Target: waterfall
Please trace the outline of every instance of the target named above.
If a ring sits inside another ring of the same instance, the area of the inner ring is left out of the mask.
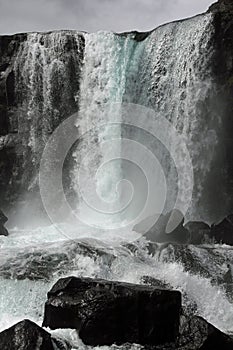
[[[112,33],[104,32],[99,32],[94,34],[85,34],[85,43],[84,62],[80,87],[80,98],[78,118],[76,125],[80,135],[85,135],[83,143],[82,141],[74,154],[76,162],[76,166],[73,172],[74,186],[78,192],[79,208],[84,221],[96,220],[100,220],[102,227],[113,223],[113,213],[117,212],[120,205],[120,195],[116,189],[117,183],[122,179],[120,158],[121,156],[121,116],[120,105],[123,100],[128,67],[130,59],[129,52],[132,45],[132,41],[130,37],[124,38]],[[80,171],[80,163],[82,163],[83,173],[80,184],[76,182]],[[111,155],[112,161],[109,160],[108,150],[111,150]],[[97,219],[92,213],[94,207]],[[113,106],[112,103],[118,103],[119,107]],[[79,197],[85,196],[85,201]],[[113,139],[118,140],[114,145]],[[99,166],[104,163],[103,169]],[[88,205],[84,205],[87,201]]]
[[[123,195],[130,195],[129,182],[134,179],[138,188],[134,188],[134,193],[141,192],[137,197],[141,205],[146,196],[140,199],[147,185],[139,183],[144,176],[130,162],[126,163],[122,158],[125,152],[126,139],[132,140],[148,149],[147,156],[140,156],[140,162],[154,154],[160,165],[154,165],[152,159],[146,163],[150,173],[154,172],[154,180],[150,187],[155,200],[151,200],[149,214],[153,214],[164,206],[164,212],[172,209],[175,204],[180,208],[189,202],[190,192],[189,180],[190,174],[190,165],[183,156],[182,152],[176,152],[179,171],[187,185],[182,187],[179,202],[175,203],[179,189],[179,180],[176,165],[166,147],[148,133],[133,126],[129,126],[123,116],[125,104],[134,104],[152,110],[154,114],[146,124],[155,130],[158,120],[166,120],[175,128],[176,132],[167,131],[168,148],[173,148],[179,135],[186,144],[190,155],[194,175],[194,186],[192,202],[185,218],[213,222],[229,211],[226,200],[228,168],[224,156],[224,147],[219,145],[223,138],[223,119],[215,108],[216,78],[213,71],[214,39],[215,32],[213,14],[207,13],[190,19],[167,24],[141,36],[134,32],[119,34],[100,32],[90,34],[73,31],[63,31],[44,33],[31,33],[23,36],[11,58],[15,84],[15,101],[8,113],[9,124],[17,133],[17,143],[15,149],[11,154],[10,183],[14,185],[11,190],[14,193],[38,193],[38,180],[39,166],[45,145],[56,128],[73,114],[78,113],[74,127],[77,133],[76,149],[72,148],[73,160],[65,163],[65,173],[64,178],[66,193],[76,192],[75,206],[89,219],[92,215],[93,209],[103,222],[124,220],[126,215],[121,216],[117,215],[127,204],[127,198],[122,200]],[[215,178],[221,190],[216,193]],[[167,197],[164,203],[164,189],[167,185]],[[208,199],[217,197],[217,202]],[[218,203],[223,203],[221,212]],[[134,210],[139,210],[137,203]]]
[[[37,181],[38,169],[39,164],[44,147],[50,135],[63,119],[69,116],[72,112],[77,110],[79,89],[79,78],[82,61],[82,42],[80,33],[73,32],[61,31],[62,32],[40,33],[31,33],[27,35],[27,40],[22,43],[15,59],[14,68],[16,84],[17,100],[21,110],[18,119],[19,134],[22,134],[26,162],[30,157],[32,165],[26,163],[25,165],[30,167],[31,172],[37,177],[33,180]],[[29,185],[33,186],[33,182]]]
[[[191,206],[186,218],[203,219],[204,214],[200,212],[200,205],[204,200],[205,187],[215,155],[218,142],[218,132],[221,122],[212,112],[207,103],[215,87],[212,76],[211,61],[213,54],[212,38],[214,30],[212,14],[206,14],[184,21],[171,23],[160,27],[152,32],[143,41],[137,41],[134,33],[123,35],[117,35],[112,33],[100,32],[93,34],[85,34],[85,46],[84,59],[80,91],[79,111],[77,125],[80,135],[87,132],[85,139],[75,153],[76,167],[73,173],[74,187],[77,186],[77,180],[81,162],[85,161],[81,193],[90,204],[90,209],[85,205],[86,215],[90,221],[91,211],[108,213],[110,205],[117,198],[116,185],[125,177],[132,177],[132,173],[136,171],[122,161],[111,161],[102,168],[100,167],[108,158],[105,154],[106,147],[102,145],[105,140],[122,139],[117,143],[112,142],[110,147],[115,148],[112,152],[113,158],[120,158],[122,154],[122,145],[125,138],[135,140],[151,150],[157,156],[161,163],[168,183],[170,183],[165,211],[173,209],[177,192],[178,180],[175,167],[170,156],[163,147],[139,130],[125,126],[122,114],[121,105],[125,103],[134,103],[154,110],[156,115],[169,121],[186,143],[190,154],[194,171],[194,194]],[[164,181],[160,171],[152,168],[155,173],[154,178],[154,186],[163,187]],[[180,166],[188,184],[189,168],[181,154],[179,161]],[[161,193],[151,203],[150,215],[155,213],[160,204],[155,202],[162,201]],[[187,202],[188,190],[183,188],[181,202]],[[177,136],[169,134],[171,146]],[[107,207],[101,204],[102,196],[107,203]],[[107,125],[113,122],[120,122],[118,126]],[[119,103],[119,107],[112,107],[112,103]],[[209,220],[207,207],[205,219]],[[108,215],[103,217],[103,221],[108,221]]]
[[[212,71],[213,48],[212,41],[214,31],[213,18],[212,14],[205,14],[191,19],[164,25],[153,31],[143,43],[139,43],[131,61],[136,62],[127,78],[127,85],[125,95],[125,101],[141,104],[153,109],[172,123],[185,140],[190,153],[194,170],[194,193],[192,206],[190,210],[190,217],[197,219],[205,219],[200,212],[200,201],[204,201],[204,187],[214,160],[218,143],[218,132],[221,125],[221,121],[211,108],[211,97],[215,88]],[[168,177],[174,177],[174,171],[168,171]],[[184,172],[188,171],[183,163]],[[208,218],[207,207],[205,218]],[[165,164],[166,169],[170,164]],[[140,51],[143,46],[143,53]]]

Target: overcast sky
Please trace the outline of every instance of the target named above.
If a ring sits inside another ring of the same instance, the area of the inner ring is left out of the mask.
[[[192,16],[205,11],[214,0],[113,0],[16,0],[0,0],[0,34],[9,34],[18,32],[39,31],[44,31],[58,29],[73,29],[91,32],[101,30],[110,30],[118,32],[131,30],[146,31],[152,29],[161,24],[174,20]]]

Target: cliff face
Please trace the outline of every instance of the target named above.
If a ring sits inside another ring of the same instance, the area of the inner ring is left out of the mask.
[[[75,112],[80,111],[80,118],[91,124],[98,125],[99,106],[116,101],[136,103],[152,108],[165,116],[186,139],[193,163],[195,182],[193,200],[193,206],[190,211],[190,218],[213,222],[233,211],[233,161],[232,154],[233,138],[232,134],[233,126],[232,116],[233,108],[233,5],[231,1],[224,0],[212,5],[207,13],[194,18],[165,25],[149,33],[126,33],[119,35],[108,33],[84,34],[72,31],[21,34],[0,37],[0,206],[4,209],[13,207],[16,201],[38,193],[38,172],[42,151],[47,140],[57,126],[65,119]],[[121,130],[122,138],[132,134],[133,130]],[[165,170],[169,172],[170,166],[162,160]],[[93,112],[97,115],[95,120],[90,119]],[[173,173],[167,176],[172,178]]]
[[[0,37],[0,175],[0,191],[1,195],[0,206],[4,208],[10,206],[23,194],[38,191],[38,171],[41,155],[45,144],[49,136],[62,120],[78,110],[79,82],[83,58],[84,40],[82,34],[65,31],[40,34],[34,33]]]
[[[14,64],[20,45],[26,40],[27,36],[26,34],[0,37],[0,137],[0,169],[1,173],[0,182],[1,206],[7,199],[8,195],[16,196],[16,190],[17,176],[19,183],[21,179],[19,174],[20,165],[20,157],[22,162],[23,152],[19,149],[18,134],[18,114],[16,111],[17,102],[15,90],[15,83]]]
[[[218,148],[218,157],[223,158],[223,166],[221,171],[224,175],[224,183],[218,183],[217,179],[216,179],[209,183],[210,191],[213,187],[215,182],[219,193],[222,189],[225,194],[226,201],[224,206],[225,206],[226,213],[231,213],[233,209],[233,155],[232,151],[233,145],[233,81],[233,2],[230,0],[221,0],[211,6],[209,10],[213,15],[214,26],[215,30],[213,38],[214,55],[212,60],[213,74],[216,84],[214,109],[216,110],[222,122],[222,126],[221,137]],[[216,201],[216,197],[210,195],[209,200]]]

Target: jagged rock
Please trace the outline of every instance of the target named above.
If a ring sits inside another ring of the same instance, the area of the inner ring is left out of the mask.
[[[196,316],[189,320],[185,318],[181,321],[180,336],[178,340],[176,349],[185,350],[212,350],[216,349],[227,350],[233,350],[233,341],[230,337],[223,333],[205,320],[202,318]]]
[[[46,249],[40,248],[32,254],[29,252],[21,252],[17,251],[17,254],[5,260],[0,266],[0,276],[6,279],[23,280],[27,279],[32,280],[47,280],[54,279],[55,273],[59,277],[61,272],[66,273],[73,269],[77,269],[77,256],[89,257],[95,261],[99,261],[101,265],[110,266],[116,257],[103,247],[98,246],[98,241],[92,244],[90,240],[77,241],[73,240],[62,244],[58,252],[54,252],[54,250],[50,245],[46,245]]]
[[[219,1],[215,3],[210,6],[209,11],[225,11],[223,12],[233,10],[233,4],[232,0],[219,0]]]
[[[8,220],[8,219],[4,213],[3,214],[2,210],[0,210],[0,224],[4,225]]]
[[[8,236],[9,235],[8,231],[4,226],[0,224],[0,235],[4,236]]]
[[[144,220],[140,223],[134,226],[133,230],[144,235],[149,241],[157,243],[165,243],[188,244],[190,241],[190,235],[188,230],[183,226],[184,222],[184,218],[182,214],[179,210],[173,210],[165,215],[160,215],[157,220],[157,214],[156,217],[157,221],[152,227],[147,230],[151,225],[154,219],[152,216]],[[168,233],[168,228],[171,228]]]
[[[146,344],[159,344],[167,342],[174,341],[178,333],[180,312],[181,308],[181,296],[180,292],[176,291],[163,290],[152,287],[84,278],[69,277],[61,279],[55,284],[48,294],[48,301],[46,302],[43,326],[47,326],[52,329],[61,328],[71,328],[79,330],[79,334],[84,343],[92,346],[103,345],[131,343]]]
[[[34,323],[29,320],[24,320],[9,328],[0,333],[0,349],[3,350],[54,350],[52,339],[50,334]]]
[[[8,219],[2,211],[0,209],[0,235],[8,236],[8,232],[6,228],[5,229],[4,225],[8,220]]]
[[[52,341],[54,345],[55,345],[54,350],[70,350],[72,349],[72,345],[65,339],[63,339],[60,337],[56,335],[57,336],[52,336]]]
[[[163,281],[157,279],[151,276],[142,276],[141,278],[141,282],[144,284],[149,285],[154,287],[163,289],[167,289],[171,290],[172,288],[169,284]]]
[[[229,245],[233,245],[233,214],[228,216],[219,223],[211,226],[210,237],[214,239],[216,243],[224,243]]]
[[[197,221],[193,221],[195,222],[189,222],[183,226],[189,231],[190,235],[190,244],[197,244],[195,245],[202,244],[204,241],[206,236],[207,238],[210,232],[210,226],[207,224],[203,222]]]

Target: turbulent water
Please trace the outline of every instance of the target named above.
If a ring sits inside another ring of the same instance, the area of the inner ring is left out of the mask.
[[[88,235],[80,230],[80,240],[65,240],[54,227],[48,227],[29,232],[12,231],[10,238],[1,237],[1,265],[0,269],[1,285],[0,311],[2,316],[0,327],[3,329],[26,317],[31,319],[41,325],[43,314],[43,308],[47,292],[55,281],[60,277],[69,275],[95,277],[137,283],[147,283],[149,276],[169,284],[171,288],[180,290],[183,294],[183,306],[189,314],[194,313],[201,315],[214,325],[226,332],[233,333],[232,322],[233,313],[232,284],[225,281],[224,277],[228,269],[227,264],[232,263],[233,255],[232,248],[225,246],[213,246],[209,245],[197,247],[193,246],[170,246],[164,250],[160,256],[156,245],[150,245],[142,239],[133,243],[122,239],[116,240],[115,236],[111,237],[108,232],[104,232],[96,240],[94,231],[92,234],[93,238],[83,238]],[[56,333],[69,338],[75,347],[80,341],[74,331],[57,332]]]
[[[125,175],[132,179],[135,168],[123,163],[123,139],[132,139],[146,148],[145,160],[149,163],[149,152],[157,150],[168,186],[167,210],[173,207],[177,193],[177,174],[167,149],[153,139],[150,134],[122,124],[125,120],[120,106],[125,103],[137,104],[154,110],[158,118],[164,118],[172,123],[178,133],[186,141],[192,162],[194,174],[194,196],[186,218],[210,220],[216,217],[216,209],[207,197],[206,185],[211,177],[212,166],[221,164],[216,152],[221,122],[211,109],[207,109],[205,102],[211,100],[211,94],[215,87],[211,74],[212,42],[213,27],[211,13],[185,21],[168,24],[153,31],[143,40],[136,40],[134,33],[120,35],[104,32],[90,34],[71,32],[60,32],[41,34],[29,34],[27,41],[22,43],[15,61],[18,99],[22,101],[22,112],[19,116],[19,126],[23,127],[24,139],[23,151],[25,158],[23,182],[30,176],[30,188],[38,184],[38,172],[41,155],[49,136],[60,122],[76,112],[74,129],[81,141],[73,145],[69,171],[70,181],[68,185],[76,193],[77,199],[74,209],[84,213],[84,223],[87,219],[96,223],[91,210],[87,211],[86,202],[81,197],[77,181],[82,161],[85,176],[82,190],[91,202],[96,200],[93,189],[93,178],[99,197],[105,199],[111,216],[111,210],[118,212],[117,221],[112,221],[110,226],[126,218],[118,211],[122,193],[116,191],[116,185]],[[101,222],[99,230],[81,225],[75,228],[64,222],[58,227],[54,225],[30,230],[11,229],[9,237],[0,237],[1,256],[0,261],[0,273],[1,285],[0,298],[1,330],[24,318],[30,318],[41,325],[46,294],[58,277],[71,275],[95,277],[137,283],[153,282],[153,277],[183,292],[183,305],[186,311],[196,313],[227,333],[233,333],[232,320],[233,316],[232,283],[224,277],[228,270],[227,264],[233,264],[233,250],[227,246],[169,246],[159,254],[156,244],[150,244],[130,229],[109,230]],[[75,348],[83,346],[74,331],[56,331],[60,336],[68,338]],[[164,186],[164,178],[158,168],[154,169],[151,164],[150,170],[156,174],[154,187]],[[160,209],[163,194],[158,191],[152,202],[154,212]],[[178,161],[184,180],[189,174],[189,170],[181,155]],[[107,162],[109,158],[106,148],[111,151],[112,162],[102,169],[100,165]],[[182,191],[182,201],[186,202],[188,194],[187,187]],[[27,170],[32,164],[34,171],[28,174]],[[102,206],[95,211],[106,213]],[[105,145],[110,139],[111,147]],[[108,221],[110,216],[101,216]],[[108,122],[115,122],[110,128]]]

